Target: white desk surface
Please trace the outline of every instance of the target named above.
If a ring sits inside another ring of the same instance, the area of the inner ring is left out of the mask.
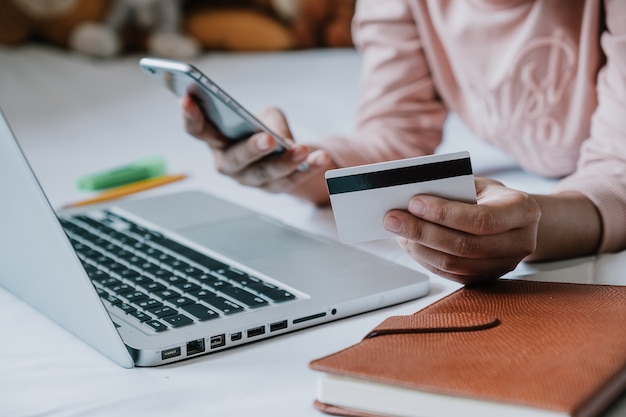
[[[312,407],[316,373],[307,368],[308,361],[353,344],[388,315],[410,314],[459,287],[455,283],[431,275],[431,293],[422,299],[223,352],[157,368],[122,369],[0,287],[0,416],[103,416],[122,415],[145,416],[322,416]],[[177,101],[137,70],[137,56],[101,61],[35,46],[14,49],[0,48],[0,103],[54,207],[85,197],[73,184],[78,176],[154,154],[166,155],[171,172],[189,172],[191,179],[144,194],[166,192],[176,189],[200,188],[259,210],[301,228],[335,237],[332,213],[282,195],[270,195],[240,186],[213,172],[211,157],[204,145],[187,137],[182,130]],[[207,54],[193,61],[254,112],[270,104],[284,108],[298,140],[310,141],[322,135],[350,130],[357,101],[359,57],[351,49],[268,54]],[[451,118],[441,151],[471,150],[475,173],[498,178],[508,185],[530,191],[547,192],[553,183],[522,174],[503,154],[474,140],[457,119]],[[528,275],[534,279],[625,284],[626,256],[622,253],[540,265],[521,265],[511,276]],[[358,245],[364,250],[423,271],[390,240]],[[620,401],[606,416],[626,416],[626,395]]]

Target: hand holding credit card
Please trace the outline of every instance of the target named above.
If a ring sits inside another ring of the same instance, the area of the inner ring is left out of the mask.
[[[476,194],[469,152],[456,152],[458,153],[432,155],[338,169],[327,171],[325,175],[340,241],[344,243],[354,243],[387,238],[396,236],[383,227],[383,218],[388,211],[394,209],[407,210],[410,199],[417,194],[428,194],[448,199],[471,203],[476,203]]]

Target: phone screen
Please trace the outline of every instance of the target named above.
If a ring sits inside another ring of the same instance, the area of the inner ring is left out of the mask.
[[[267,127],[244,108],[198,69],[191,65],[183,62],[154,58],[141,58],[140,63],[141,69],[149,76],[167,88],[180,98],[189,95],[196,100],[205,118],[213,123],[216,129],[226,137],[234,141],[246,139],[255,133],[265,131],[274,137],[278,145],[276,151],[281,152],[291,147],[290,143]]]
[[[209,85],[203,87],[200,81],[194,79],[186,73],[170,72],[162,72],[164,84],[171,90],[180,97],[188,94],[194,98],[203,112],[205,117],[212,122],[219,131],[225,136],[233,140],[240,140],[244,139],[261,130],[232,108],[230,107],[234,105],[230,100],[230,106],[225,103],[223,99],[229,100],[228,97],[219,98],[217,94],[208,89]]]
[[[282,148],[289,148],[288,143],[282,138],[264,125],[199,70],[191,65],[182,62],[153,58],[142,58],[139,65],[145,73],[167,88],[179,97],[189,95],[196,100],[207,120],[211,121],[218,131],[228,138],[235,141],[245,139],[255,133],[263,130],[272,135]]]

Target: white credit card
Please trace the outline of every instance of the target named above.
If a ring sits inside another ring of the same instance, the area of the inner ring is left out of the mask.
[[[407,210],[410,199],[417,194],[426,194],[469,203],[476,203],[476,194],[469,152],[458,152],[447,154],[439,154],[331,170],[327,171],[325,175],[340,241],[344,243],[354,243],[387,238],[396,236],[383,227],[383,218],[390,209]]]

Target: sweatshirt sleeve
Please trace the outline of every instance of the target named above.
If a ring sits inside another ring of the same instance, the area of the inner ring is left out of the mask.
[[[360,85],[360,102],[354,132],[347,137],[330,137],[322,139],[321,144],[339,166],[349,166],[423,155],[432,153],[441,141],[446,111],[435,90],[410,6],[403,0],[358,0],[353,23],[354,42],[362,57],[362,69]]]
[[[598,74],[597,85],[598,106],[592,116],[590,138],[584,142],[576,172],[563,180],[557,186],[556,191],[575,191],[583,193],[596,205],[603,223],[603,235],[599,252],[612,252],[626,249],[626,24],[626,4],[621,0],[607,0],[605,4],[606,30],[601,37],[601,46],[606,58],[606,63]]]

